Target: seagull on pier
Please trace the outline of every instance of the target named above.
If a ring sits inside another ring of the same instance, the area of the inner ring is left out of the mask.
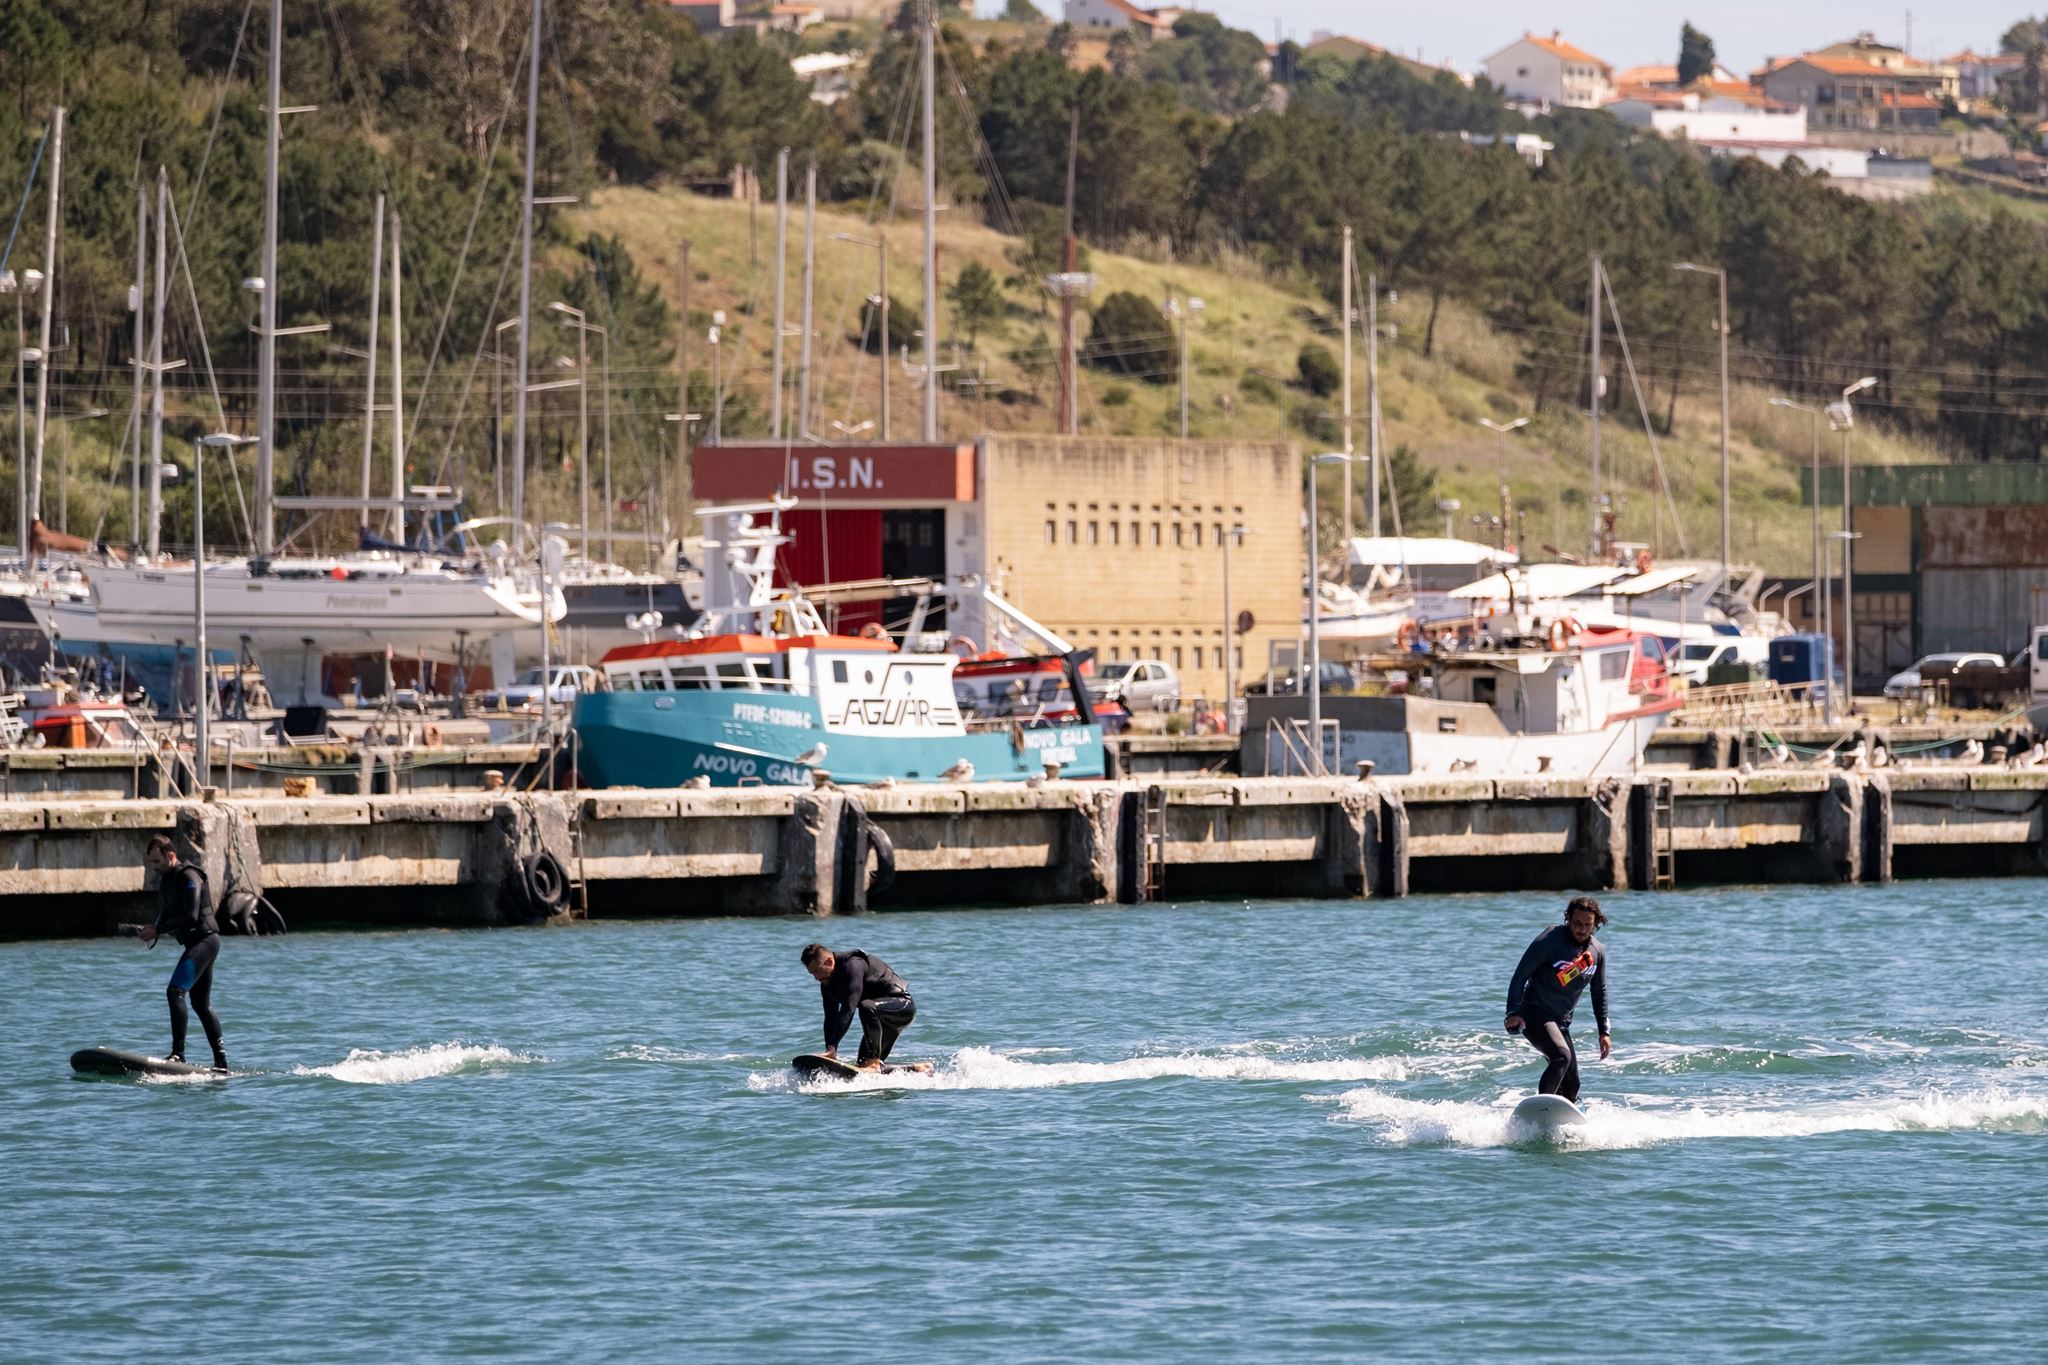
[[[798,757],[796,761],[799,765],[808,766],[814,766],[825,758],[829,746],[824,742],[820,742]]]
[[[964,757],[938,775],[941,780],[949,782],[967,782],[973,779],[975,769],[971,761]]]
[[[1960,761],[1973,764],[1982,763],[1984,755],[1984,747],[1979,739],[1972,738],[1966,743],[1960,756]]]
[[[686,789],[707,789],[711,784],[708,775],[697,775],[686,780],[682,785]]]

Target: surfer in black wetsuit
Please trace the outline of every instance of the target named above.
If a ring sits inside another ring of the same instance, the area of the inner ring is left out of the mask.
[[[881,1070],[898,1036],[913,1021],[916,1007],[904,981],[881,959],[857,949],[840,955],[815,942],[802,950],[801,959],[808,973],[820,983],[824,1012],[824,1057],[837,1058],[837,1047],[857,1013],[864,1029],[857,1054],[860,1069]],[[919,1064],[915,1069],[929,1070],[928,1064]]]
[[[170,837],[161,834],[151,837],[144,858],[146,868],[157,875],[160,908],[155,923],[138,931],[143,942],[152,945],[161,934],[173,937],[184,948],[166,990],[172,1026],[171,1060],[183,1062],[188,1020],[186,998],[198,1016],[213,1053],[214,1069],[228,1071],[220,1023],[209,1003],[213,968],[221,944],[204,870],[183,864]]]
[[[1541,932],[1524,952],[1512,976],[1508,990],[1505,1026],[1510,1035],[1518,1032],[1547,1059],[1538,1093],[1557,1094],[1575,1103],[1580,1089],[1580,1077],[1570,1027],[1574,1008],[1581,994],[1590,986],[1601,1059],[1609,1058],[1612,1047],[1607,1007],[1605,952],[1594,931],[1608,920],[1593,897],[1577,897],[1568,904],[1564,923]]]

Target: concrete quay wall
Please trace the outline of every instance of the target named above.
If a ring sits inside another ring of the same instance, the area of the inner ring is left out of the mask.
[[[1389,897],[1429,891],[1650,888],[1662,852],[1682,882],[1882,882],[1897,876],[2036,874],[2048,868],[2048,773],[1981,767],[1900,772],[1681,773],[1622,779],[1237,778],[848,788],[496,793],[0,802],[0,936],[103,932],[154,913],[140,859],[148,835],[167,832],[207,871],[218,900],[237,888],[266,894],[292,922],[491,925],[593,915],[831,914],[918,904],[1053,904],[1251,896]],[[572,883],[551,899],[534,877]]]

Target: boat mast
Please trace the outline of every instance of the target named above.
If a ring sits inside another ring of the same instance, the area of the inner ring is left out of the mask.
[[[39,338],[40,357],[37,366],[36,416],[33,464],[29,487],[29,511],[32,519],[39,520],[47,428],[48,379],[52,353],[51,330],[57,271],[56,259],[61,197],[65,108],[57,105],[53,110],[51,134],[52,167],[48,196]],[[29,554],[29,533],[23,529],[24,556]]]
[[[359,526],[366,530],[370,523],[369,501],[372,491],[376,380],[381,300],[381,279],[384,235],[385,200],[382,192],[376,197],[367,354],[367,364],[360,488],[363,505],[359,511]]]
[[[275,550],[274,507],[274,446],[277,303],[277,238],[281,96],[282,0],[270,0],[265,167],[265,213],[260,265],[258,397],[256,492],[256,550],[258,558],[269,559]]]
[[[1591,259],[1589,301],[1590,323],[1590,368],[1589,389],[1591,397],[1590,445],[1591,449],[1591,564],[1603,561],[1603,528],[1600,484],[1601,476],[1600,421],[1603,394],[1602,351],[1602,318],[1600,306],[1600,293],[1603,271],[1600,258],[1595,254]]]
[[[394,208],[390,222],[390,281],[392,397],[392,496],[394,500],[391,519],[396,541],[402,545],[406,540],[406,517],[403,501],[405,492],[404,401],[402,351],[401,218]]]
[[[516,382],[514,388],[514,464],[512,478],[512,518],[516,525],[523,527],[525,506],[526,424],[529,361],[534,183],[536,152],[536,120],[541,39],[541,0],[532,0],[529,57],[525,159],[522,206],[520,290]],[[541,606],[544,638],[547,600],[543,591]]]
[[[167,221],[168,179],[166,170],[160,166],[157,184],[157,208],[155,238],[154,314],[148,368],[152,376],[148,444],[149,494],[146,535],[147,557],[154,564],[160,552],[162,511],[162,445],[164,418],[164,374],[166,369],[163,354],[167,298]]]
[[[135,271],[131,307],[135,315],[134,354],[135,382],[131,422],[131,522],[129,544],[132,549],[141,545],[141,476],[143,455],[144,377],[146,373],[143,362],[148,314],[145,301],[148,277],[148,191],[146,183],[137,180],[137,229]]]
[[[936,232],[935,42],[937,25],[935,0],[926,0],[922,32],[923,191],[924,203],[924,298],[923,309],[924,347],[923,440],[935,443],[938,435],[938,392],[937,341],[938,319],[936,268],[937,249]]]

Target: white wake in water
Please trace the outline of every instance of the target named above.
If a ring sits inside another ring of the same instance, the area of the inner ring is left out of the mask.
[[[1292,1081],[1316,1083],[1407,1079],[1407,1065],[1399,1058],[1286,1061],[1264,1056],[1188,1053],[1131,1058],[1112,1062],[1032,1062],[1019,1060],[1019,1054],[970,1047],[961,1050],[928,1075],[902,1072],[866,1075],[853,1079],[826,1078],[800,1083],[792,1069],[752,1074],[747,1084],[756,1091],[961,1090],[1039,1089],[1171,1078]]]
[[[394,1052],[356,1049],[340,1062],[322,1067],[294,1066],[292,1075],[323,1076],[354,1084],[377,1085],[403,1084],[425,1079],[498,1066],[545,1060],[532,1055],[515,1052],[502,1046],[441,1043]]]
[[[1716,1103],[1651,1108],[1593,1100],[1586,1105],[1587,1123],[1559,1130],[1558,1145],[1599,1150],[1623,1149],[1702,1138],[1798,1138],[1840,1132],[1937,1132],[1966,1130],[2048,1133],[2048,1098],[1996,1089],[1978,1089],[1773,1108]],[[1507,1095],[1496,1103],[1416,1100],[1362,1087],[1337,1097],[1342,1119],[1368,1124],[1393,1144],[1492,1147],[1537,1140],[1541,1135],[1511,1121],[1511,1110],[1521,1095]]]

